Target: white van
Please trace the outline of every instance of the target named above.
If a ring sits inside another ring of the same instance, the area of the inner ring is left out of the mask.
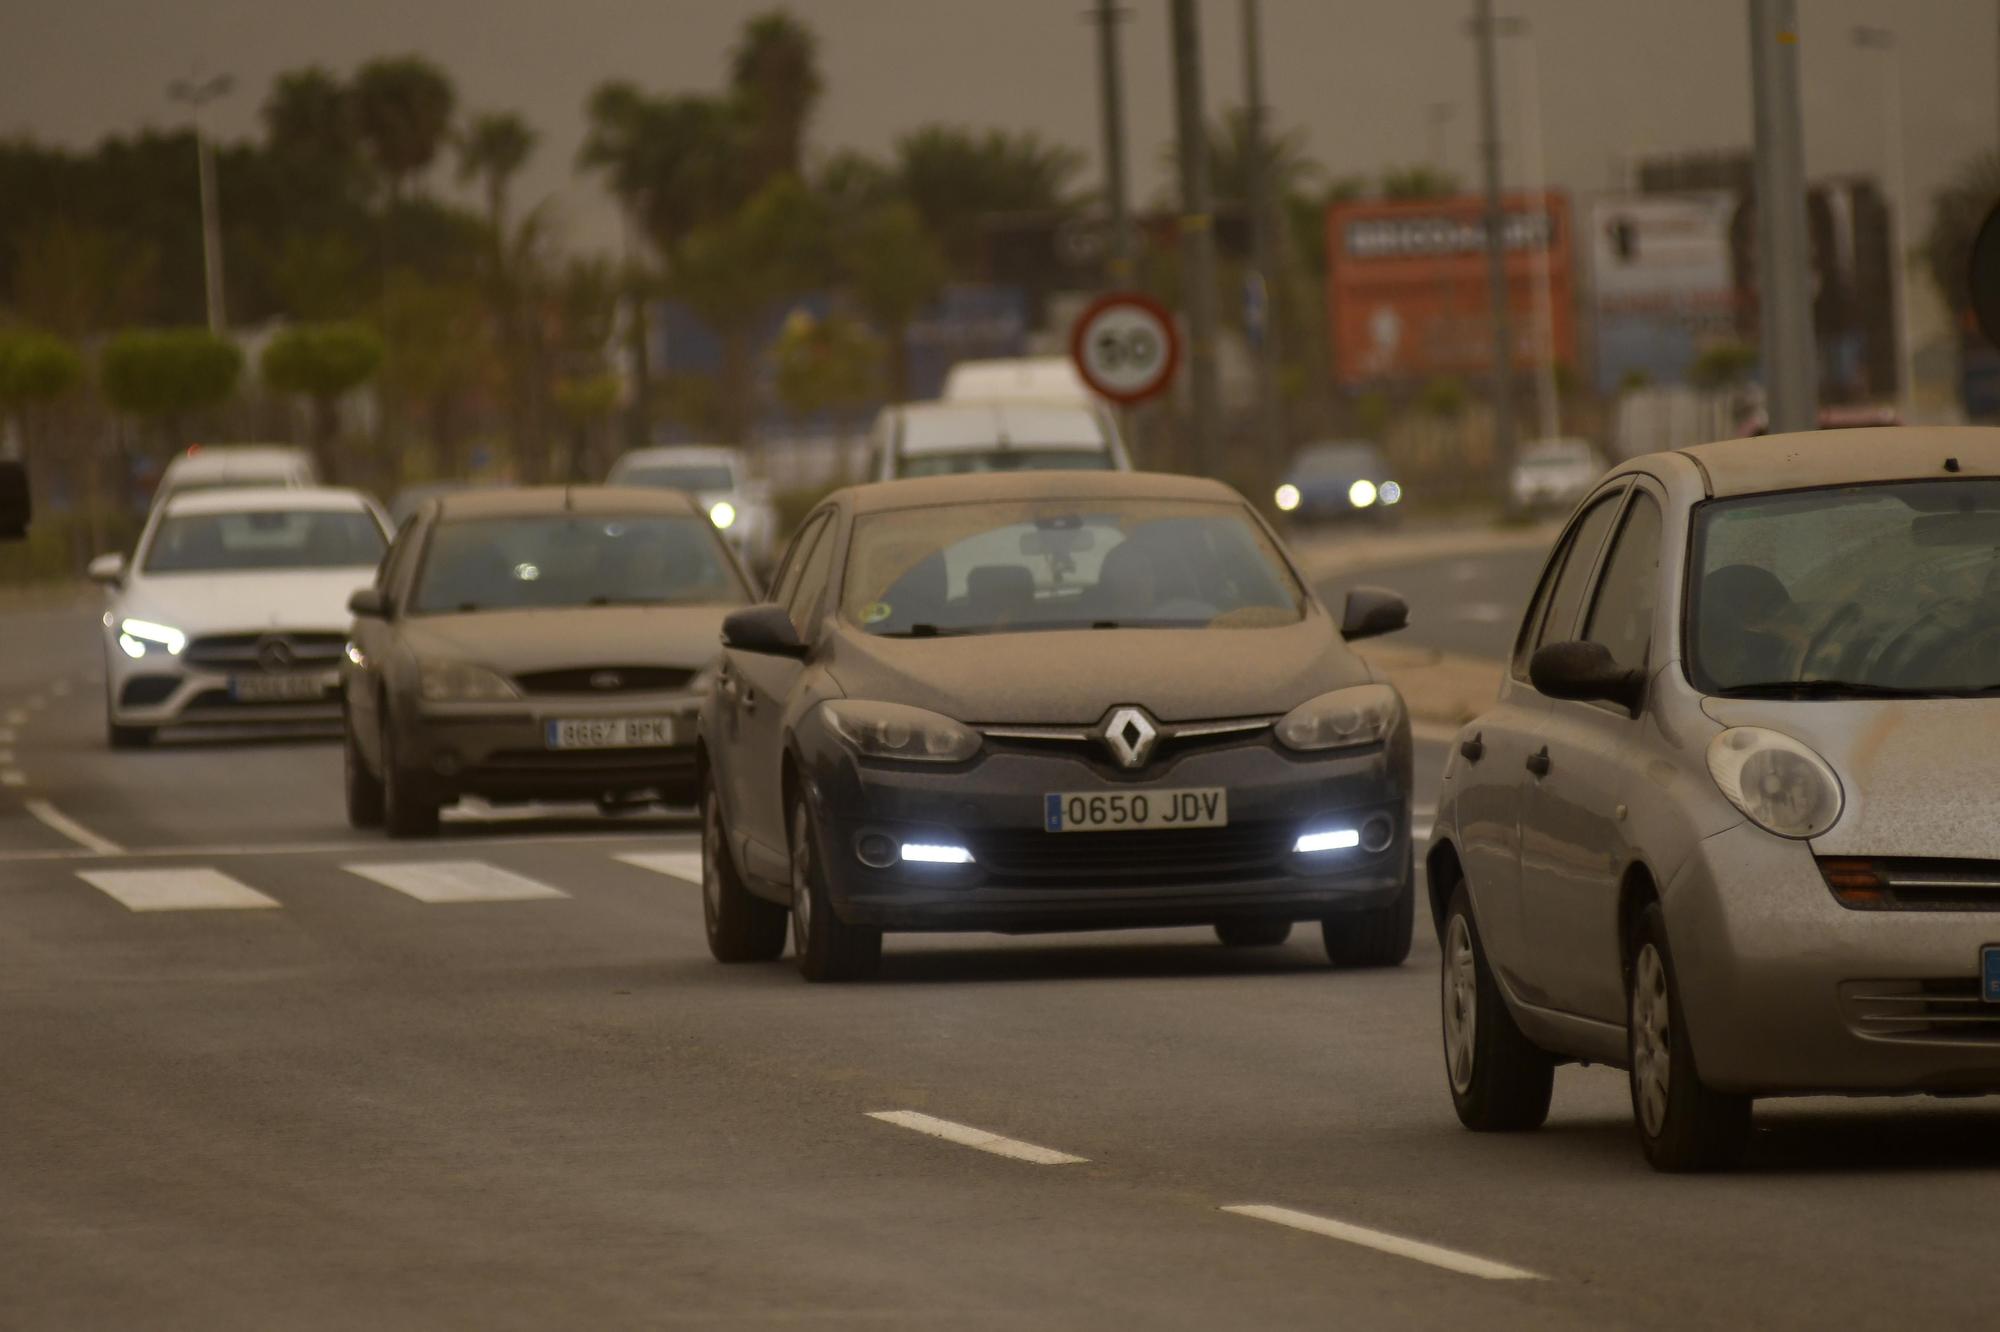
[[[871,434],[869,480],[883,480],[982,472],[1034,470],[1134,470],[1109,410],[1096,403],[1002,399],[982,401],[942,401],[899,404],[882,409]]]
[[[192,446],[168,465],[153,496],[155,506],[175,494],[212,490],[251,487],[307,488],[319,485],[318,469],[309,452],[298,447],[267,445]]]
[[[965,401],[1028,400],[1093,406],[1097,401],[1068,357],[1024,357],[961,361],[947,373],[941,396],[945,402]]]

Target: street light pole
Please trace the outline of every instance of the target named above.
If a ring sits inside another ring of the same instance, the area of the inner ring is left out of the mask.
[[[1493,346],[1493,460],[1496,476],[1503,481],[1511,472],[1515,447],[1512,394],[1513,374],[1501,198],[1501,152],[1495,22],[1491,0],[1476,0],[1474,18],[1481,124],[1481,152],[1485,201],[1484,222]]]
[[[1188,360],[1194,428],[1193,457],[1196,472],[1212,474],[1219,459],[1219,407],[1215,353],[1216,305],[1214,236],[1201,77],[1199,28],[1195,0],[1173,0],[1171,11],[1181,191],[1181,235],[1183,306],[1188,325]]]
[[[220,336],[225,332],[227,323],[219,214],[219,197],[215,179],[212,148],[202,120],[202,111],[207,104],[227,94],[233,87],[233,77],[223,74],[202,81],[176,80],[168,87],[169,98],[190,106],[197,151],[198,179],[201,211],[207,322],[210,333]]]
[[[1856,26],[1853,35],[1856,46],[1881,53],[1883,76],[1883,117],[1885,138],[1884,183],[1888,198],[1888,228],[1897,367],[1899,415],[1906,423],[1913,418],[1915,385],[1913,335],[1910,316],[1904,231],[1905,189],[1901,62],[1894,31],[1885,27]]]
[[[1285,464],[1285,429],[1277,382],[1280,359],[1278,305],[1279,282],[1272,178],[1263,89],[1260,0],[1241,0],[1246,94],[1247,188],[1252,230],[1252,265],[1261,296],[1262,326],[1257,358],[1260,430],[1263,437],[1262,460],[1268,475],[1262,479],[1274,483]]]
[[[1817,426],[1817,393],[1798,76],[1798,32],[1796,0],[1749,0],[1755,140],[1761,342],[1769,428],[1773,433],[1811,430]]]
[[[1097,26],[1102,139],[1107,203],[1110,215],[1109,268],[1113,287],[1130,287],[1134,271],[1133,248],[1129,214],[1122,104],[1122,83],[1117,28],[1125,13],[1111,0],[1098,0],[1093,18]]]
[[[1552,276],[1550,248],[1554,238],[1552,223],[1537,253],[1534,299],[1536,386],[1539,431],[1542,438],[1553,439],[1561,434],[1561,414],[1554,339]],[[1524,118],[1525,154],[1530,167],[1529,193],[1547,218],[1546,198],[1548,187],[1546,163],[1544,155],[1537,44],[1533,33],[1525,20],[1512,20],[1506,31],[1520,39],[1523,93],[1527,112]]]

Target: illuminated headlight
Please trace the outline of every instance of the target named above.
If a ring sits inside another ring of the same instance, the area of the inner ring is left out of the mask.
[[[1374,504],[1378,497],[1378,489],[1374,482],[1366,479],[1354,481],[1348,491],[1348,498],[1351,505],[1357,508],[1365,508]]]
[[[1388,506],[1397,504],[1403,496],[1403,490],[1399,483],[1392,481],[1385,481],[1379,488],[1379,500],[1383,505]]]
[[[1293,850],[1298,854],[1309,854],[1356,848],[1360,845],[1360,833],[1354,829],[1338,829],[1301,834],[1296,840]]]
[[[1822,757],[1791,737],[1759,727],[1736,727],[1721,732],[1709,744],[1706,757],[1710,774],[1725,797],[1753,822],[1773,834],[1792,839],[1807,839],[1824,833],[1839,819],[1843,806],[1843,794],[1837,777]]]
[[[423,663],[420,668],[422,698],[428,702],[491,702],[517,699],[521,695],[508,680],[490,669],[462,662],[435,661]]]
[[[979,752],[981,741],[977,733],[953,719],[931,711],[900,704],[836,699],[821,705],[827,723],[838,736],[865,757],[906,761],[952,763],[967,761]]]
[[[1295,751],[1311,752],[1360,747],[1381,742],[1393,733],[1404,711],[1399,694],[1389,685],[1376,683],[1349,687],[1323,694],[1295,708],[1278,723],[1274,731],[1281,744]]]
[[[365,667],[366,663],[365,656],[354,642],[350,640],[345,645],[344,649],[347,660],[356,667]]]
[[[906,863],[917,863],[955,865],[971,864],[973,860],[972,854],[966,847],[950,844],[928,843],[902,843],[900,847],[900,859]]]
[[[727,529],[734,524],[738,516],[735,507],[727,501],[717,501],[708,512],[714,526],[719,529]]]
[[[1297,509],[1301,501],[1301,493],[1295,485],[1288,483],[1279,486],[1274,493],[1274,501],[1278,509],[1285,512],[1290,512]]]
[[[126,618],[119,623],[119,646],[130,658],[143,658],[151,650],[162,650],[171,655],[179,655],[186,647],[186,635],[177,628],[140,619]]]

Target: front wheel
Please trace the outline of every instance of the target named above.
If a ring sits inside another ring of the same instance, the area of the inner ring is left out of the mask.
[[[1457,1116],[1466,1127],[1478,1131],[1517,1131],[1537,1129],[1545,1122],[1552,1097],[1554,1061],[1521,1033],[1498,990],[1474,920],[1466,887],[1458,885],[1447,912],[1443,941],[1441,974],[1443,1042],[1448,1084]]]
[[[382,781],[369,770],[359,750],[350,719],[343,729],[344,790],[347,816],[351,827],[358,829],[373,829],[381,826],[385,816],[385,798]]]
[[[391,839],[424,838],[437,835],[440,824],[440,803],[420,787],[414,775],[398,763],[392,720],[385,709],[382,716],[382,730],[380,747],[384,804],[383,826]]]
[[[712,958],[723,963],[769,961],[781,955],[786,942],[787,914],[784,908],[754,895],[743,884],[729,853],[727,833],[712,781],[702,790],[702,882],[705,931]]]
[[[800,973],[810,982],[833,982],[866,979],[878,972],[883,938],[880,930],[841,922],[827,894],[823,872],[818,865],[817,840],[806,801],[800,796],[794,803],[791,820],[792,936]]]
[[[1643,1150],[1651,1166],[1663,1172],[1696,1172],[1733,1166],[1747,1144],[1751,1126],[1751,1097],[1711,1090],[1700,1079],[1686,1026],[1662,910],[1656,902],[1642,914],[1635,930],[1633,958],[1628,974],[1628,1038],[1631,1099]]]

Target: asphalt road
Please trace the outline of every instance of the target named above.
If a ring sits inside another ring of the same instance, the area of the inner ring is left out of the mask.
[[[723,969],[706,958],[686,822],[454,817],[437,843],[395,844],[349,832],[340,818],[337,746],[322,740],[173,743],[136,755],[103,750],[91,613],[0,614],[0,776],[0,929],[0,1328],[622,1327],[1886,1327],[1983,1323],[2000,1298],[1992,1255],[2000,1197],[2000,1117],[1991,1101],[1766,1104],[1749,1169],[1710,1179],[1653,1176],[1637,1154],[1618,1073],[1565,1068],[1545,1132],[1477,1138],[1456,1125],[1439,1068],[1434,942],[1421,927],[1411,962],[1396,971],[1333,973],[1306,931],[1276,950],[1226,951],[1201,931],[1039,938],[892,936],[878,983],[808,988],[786,964]],[[1419,631],[1505,642],[1464,608],[1505,590],[1444,560],[1374,576],[1411,594]],[[1428,805],[1441,755],[1421,752]]]

